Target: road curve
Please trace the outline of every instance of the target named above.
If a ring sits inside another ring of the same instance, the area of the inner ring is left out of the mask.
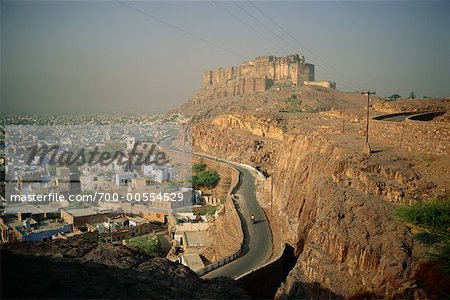
[[[256,198],[256,190],[254,174],[249,168],[237,163],[221,159],[204,154],[194,153],[195,156],[207,159],[211,159],[233,167],[238,170],[240,175],[239,182],[235,190],[235,194],[237,197],[237,207],[239,215],[241,219],[244,236],[243,250],[240,257],[233,261],[205,274],[202,278],[207,279],[224,276],[229,277],[236,278],[258,268],[266,263],[269,259],[273,251],[272,242],[272,236],[268,221]],[[186,154],[186,152],[181,151],[171,148],[167,142],[162,141],[163,147],[170,149],[172,151]],[[252,224],[250,217],[253,213],[255,216],[255,224]]]
[[[373,119],[377,120],[386,121],[403,122],[407,119],[416,119],[420,121],[431,121],[437,116],[443,115],[448,111],[444,110],[427,110],[429,111],[415,112],[404,112],[382,115],[380,115],[373,118]]]
[[[261,266],[268,261],[272,253],[272,237],[269,225],[265,215],[256,198],[255,178],[251,171],[247,167],[228,161],[217,159],[220,162],[235,168],[240,172],[240,181],[235,191],[238,199],[238,211],[240,214],[244,232],[244,245],[241,257],[206,274],[202,277],[207,279],[224,276],[236,278]],[[252,224],[250,217],[253,213],[255,216],[256,224]],[[196,155],[200,157],[211,159],[211,157],[203,155]]]

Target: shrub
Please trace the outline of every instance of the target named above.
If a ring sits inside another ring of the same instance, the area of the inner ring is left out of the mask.
[[[287,104],[286,111],[289,112],[299,112],[301,111],[301,107],[302,101],[299,99],[298,98],[296,94],[292,94],[290,97],[285,100],[285,101]]]
[[[399,220],[417,227],[419,232],[413,236],[418,242],[428,246],[427,258],[440,264],[442,271],[446,274],[450,274],[450,199],[436,200],[418,203],[411,205],[403,205],[399,206],[395,209],[394,214]]]
[[[158,236],[154,235],[156,236],[145,236],[133,238],[129,240],[128,244],[138,250],[151,256],[158,256],[160,252],[160,242]]]
[[[195,214],[204,215],[214,215],[217,209],[217,207],[215,206],[207,206],[199,208],[194,208],[193,210]]]
[[[395,214],[398,218],[404,222],[410,223],[416,226],[433,231],[444,232],[448,233],[448,229],[450,226],[450,200],[446,199],[445,201],[434,201],[417,203],[413,205],[404,205],[400,206],[395,210]]]

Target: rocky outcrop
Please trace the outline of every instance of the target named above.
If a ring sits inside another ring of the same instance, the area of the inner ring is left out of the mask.
[[[279,140],[283,140],[283,119],[279,118],[271,118],[267,116],[246,116],[244,117],[232,115],[223,115],[217,117],[213,119],[212,123],[217,125],[228,130],[236,129],[240,129],[245,130],[257,136],[269,138]]]
[[[207,281],[199,279],[194,272],[182,265],[171,262],[163,258],[151,258],[146,255],[121,245],[99,244],[90,236],[80,236],[73,239],[32,243],[4,244],[1,250],[2,281],[1,298],[6,299],[16,298],[41,299],[164,299],[184,298],[203,299],[249,298],[244,291],[236,286],[231,279],[222,278]]]
[[[274,164],[275,152],[280,146],[284,134],[282,121],[267,117],[248,115],[226,115],[215,118],[210,122],[200,122],[193,125],[192,146],[197,150],[201,152],[213,154],[234,161],[244,162],[265,168],[269,168]]]

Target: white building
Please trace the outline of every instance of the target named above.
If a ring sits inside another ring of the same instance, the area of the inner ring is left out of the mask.
[[[172,168],[170,164],[166,164],[161,166],[158,166],[153,164],[149,164],[147,165],[143,165],[142,168],[142,172],[144,176],[148,176],[155,181],[160,183],[171,179],[171,170]]]
[[[120,172],[116,173],[116,179],[115,181],[117,186],[127,186],[130,184],[133,177],[133,173],[129,172]]]
[[[144,176],[151,176],[153,175],[154,165],[150,164],[146,164],[142,165],[142,172]]]
[[[126,139],[126,146],[127,150],[132,150],[135,144],[135,138],[130,136],[127,136]]]
[[[156,168],[153,172],[154,180],[157,182],[161,182],[165,181],[170,180],[170,176],[169,167],[170,165],[167,164]]]

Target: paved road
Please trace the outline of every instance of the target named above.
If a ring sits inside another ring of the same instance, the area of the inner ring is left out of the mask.
[[[272,238],[270,228],[264,213],[256,198],[256,194],[255,179],[253,174],[248,168],[238,164],[218,159],[218,161],[236,168],[240,173],[240,183],[235,191],[238,198],[238,208],[243,222],[244,234],[245,238],[244,243],[244,250],[242,256],[234,261],[227,264],[204,275],[203,278],[212,278],[222,276],[226,276],[235,278],[261,266],[268,261],[272,252]],[[253,213],[255,216],[256,224],[252,224],[250,217]]]
[[[383,118],[379,120],[387,121],[391,121],[400,122],[404,121],[407,117],[411,116],[411,114],[403,114],[401,115],[391,116],[384,118]]]
[[[431,112],[427,111],[429,112],[412,112],[398,113],[383,115],[377,117],[375,118],[379,120],[386,121],[401,122],[405,121],[405,119],[414,115],[416,115],[427,114]]]
[[[268,261],[272,253],[272,237],[270,227],[263,211],[256,198],[256,191],[254,173],[249,168],[233,162],[215,158],[210,156],[199,154],[192,154],[201,157],[211,159],[229,165],[237,169],[240,174],[240,181],[235,191],[238,199],[238,211],[240,215],[244,231],[244,245],[242,254],[239,258],[212,271],[204,275],[203,278],[213,278],[223,276],[235,278],[240,276],[261,266]],[[170,148],[170,143],[166,140],[159,142],[163,147]],[[252,224],[250,217],[253,213],[255,216],[255,224]],[[175,152],[186,153],[175,149],[170,149]]]

